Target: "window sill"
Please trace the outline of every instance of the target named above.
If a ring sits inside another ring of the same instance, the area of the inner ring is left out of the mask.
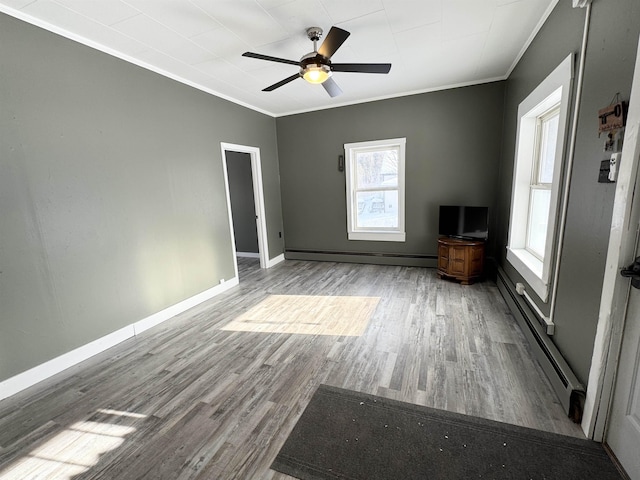
[[[548,278],[545,278],[544,271],[544,263],[524,249],[514,249],[507,247],[507,260],[518,272],[535,292],[543,302],[547,303],[548,293]]]
[[[401,242],[405,242],[406,235],[405,232],[348,232],[348,240],[371,241],[384,241]]]

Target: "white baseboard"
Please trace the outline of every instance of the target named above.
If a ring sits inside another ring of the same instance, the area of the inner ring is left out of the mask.
[[[278,256],[268,260],[267,263],[267,268],[270,268],[284,261],[285,259],[284,253]]]
[[[7,398],[75,365],[122,342],[179,314],[238,285],[238,277],[229,280],[152,315],[104,336],[66,353],[1,382],[0,383],[0,400]]]
[[[115,331],[91,342],[39,365],[12,377],[0,383],[0,400],[9,397],[89,358],[134,336],[134,328],[132,324]]]
[[[238,278],[235,277],[185,300],[132,324],[134,331],[134,335],[140,334],[144,331],[157,325],[197,305],[222,293],[239,284]]]
[[[236,256],[239,257],[256,258],[260,258],[260,253],[248,252],[236,252]]]

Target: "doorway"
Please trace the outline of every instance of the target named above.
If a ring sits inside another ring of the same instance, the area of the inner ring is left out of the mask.
[[[629,280],[620,275],[621,269],[631,264],[638,255],[638,234],[640,222],[640,197],[637,193],[640,183],[638,164],[640,159],[640,48],[637,55],[628,111],[625,138],[618,173],[598,324],[590,373],[582,426],[586,436],[606,443],[631,478],[640,478],[640,458],[637,453],[640,442],[640,290],[631,287]]]
[[[640,155],[640,139],[638,131],[640,124],[640,51],[639,49],[634,75],[627,119],[626,135],[620,167],[625,167],[625,171],[620,170],[614,205],[614,216],[612,224],[612,237],[616,223],[621,223],[618,268],[614,269],[618,275],[612,285],[617,294],[617,308],[612,304],[613,331],[610,356],[606,366],[611,369],[611,396],[605,424],[604,440],[631,479],[640,478],[640,458],[637,453],[640,443],[640,282],[640,277],[631,282],[619,274],[621,267],[635,267],[635,260],[640,254],[638,247],[638,236],[640,221],[640,203],[637,192],[640,187],[640,179],[638,166]]]
[[[267,239],[267,230],[263,191],[260,152],[259,148],[221,142],[221,146],[229,220],[231,234],[236,277],[238,277],[238,254],[245,256],[255,256],[259,258],[261,268],[267,268],[269,259]],[[234,192],[233,197],[239,198],[246,197],[242,200],[234,202],[236,207],[236,219],[232,205],[231,188],[246,190],[242,192]],[[254,220],[253,225],[248,225],[247,218],[253,212]],[[251,203],[251,196],[253,201],[251,212],[247,203]],[[237,225],[238,229],[237,236],[233,223]],[[248,182],[249,169],[251,178]],[[240,242],[236,242],[236,235]],[[230,185],[230,177],[233,183]],[[236,164],[231,162],[241,162]]]

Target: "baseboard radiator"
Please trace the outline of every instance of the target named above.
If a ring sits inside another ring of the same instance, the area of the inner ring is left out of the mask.
[[[568,416],[576,423],[581,422],[585,395],[585,388],[579,381],[551,339],[546,333],[544,328],[531,308],[516,291],[516,287],[501,268],[497,270],[497,285],[499,290],[530,344],[533,352],[548,378]]]
[[[396,253],[374,252],[341,251],[302,249],[285,249],[285,258],[291,260],[305,260],[369,264],[429,267],[433,268],[437,267],[437,255],[425,254],[414,254]]]

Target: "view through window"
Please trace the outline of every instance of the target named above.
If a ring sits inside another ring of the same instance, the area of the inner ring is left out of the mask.
[[[348,226],[349,240],[379,240],[404,241],[404,156],[405,138],[397,139],[346,144],[345,151],[347,158],[347,182]]]

